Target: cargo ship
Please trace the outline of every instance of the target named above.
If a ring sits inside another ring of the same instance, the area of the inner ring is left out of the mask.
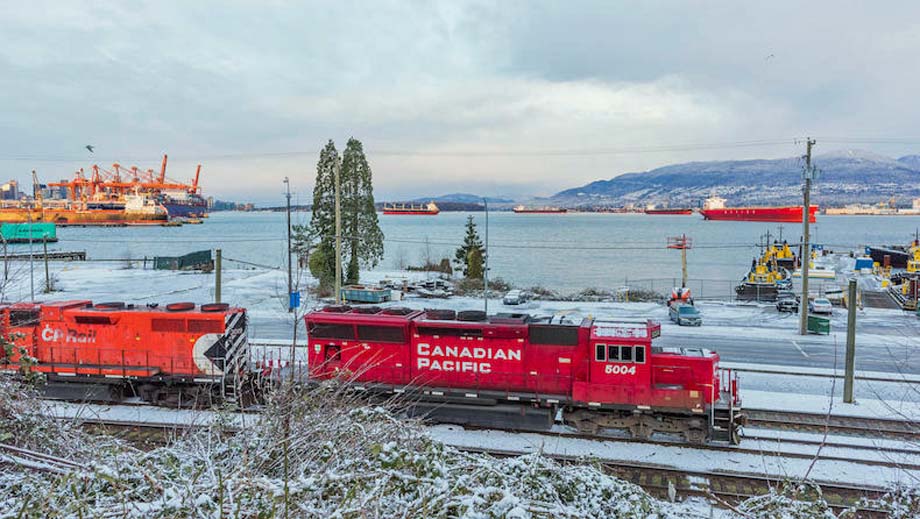
[[[720,220],[770,222],[801,223],[803,218],[803,206],[764,207],[764,206],[730,208],[725,206],[726,199],[716,196],[708,198],[700,212],[706,220]],[[815,223],[818,206],[812,205],[809,209],[809,223]]]
[[[692,208],[662,208],[658,209],[654,208],[648,208],[644,210],[644,214],[653,215],[689,215],[693,212]]]
[[[536,207],[530,208],[520,205],[513,208],[513,213],[532,214],[552,214],[565,213],[568,211],[566,208],[552,207]]]
[[[53,223],[60,226],[112,226],[135,225],[158,225],[168,221],[167,211],[153,199],[143,195],[127,195],[119,200],[113,200],[78,202],[66,200],[45,200],[6,202],[0,206],[0,223],[16,223],[39,222]]]
[[[159,193],[156,197],[157,202],[165,209],[170,218],[195,218],[206,217],[208,212],[208,203],[200,194],[183,191],[178,191],[175,190]]]
[[[385,203],[383,207],[383,214],[388,215],[435,215],[439,214],[440,210],[436,204],[432,201],[427,204],[399,203]]]

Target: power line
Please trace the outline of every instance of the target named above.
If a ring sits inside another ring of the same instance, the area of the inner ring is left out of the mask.
[[[788,144],[794,144],[797,138],[793,138],[704,143],[693,143],[650,146],[630,146],[607,148],[586,148],[543,150],[449,150],[441,151],[388,149],[374,150],[372,155],[379,156],[485,157],[548,156],[587,156],[638,153],[649,153],[754,147]],[[196,161],[206,160],[293,157],[318,154],[320,150],[289,150],[272,152],[246,152],[204,155],[193,155]],[[11,161],[56,162],[86,162],[88,157],[54,157],[39,155],[0,156],[0,160]],[[149,156],[141,158],[133,157],[120,157],[125,162],[150,160]]]

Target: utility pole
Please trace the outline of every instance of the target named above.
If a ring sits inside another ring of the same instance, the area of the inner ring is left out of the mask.
[[[292,262],[291,258],[292,254],[291,238],[291,196],[289,179],[286,175],[284,178],[284,183],[286,187],[287,215],[287,257],[288,279],[288,313],[293,312],[293,306],[292,295],[293,291],[292,276]]]
[[[27,204],[28,208],[29,240],[29,254],[30,276],[30,302],[35,302],[34,279],[33,247],[33,238],[32,231],[33,231],[31,210],[32,212],[32,204]]]
[[[809,234],[810,212],[810,196],[811,184],[814,177],[814,170],[811,163],[812,152],[812,148],[815,143],[815,139],[807,138],[806,164],[804,171],[804,181],[803,196],[804,200],[803,213],[803,238],[801,258],[801,275],[802,292],[800,304],[800,335],[807,335],[809,267],[811,255],[810,254]]]
[[[339,161],[336,161],[334,179],[335,184],[334,189],[335,207],[335,281],[334,285],[335,293],[335,301],[337,305],[342,302],[341,295],[342,272],[341,259],[341,200],[340,185],[341,165]]]
[[[848,314],[846,352],[845,362],[844,403],[854,403],[853,392],[855,369],[855,342],[857,295],[857,283],[856,279],[850,279],[848,289],[847,304]]]
[[[672,249],[678,249],[681,251],[682,273],[682,288],[686,288],[688,281],[687,249],[692,248],[692,239],[688,238],[684,233],[683,235],[674,237],[669,237],[667,241],[667,248]]]
[[[222,265],[222,249],[216,249],[215,260],[215,303],[221,303]]]
[[[44,293],[51,293],[51,285],[49,269],[49,263],[47,245],[47,234],[43,234],[43,243],[44,261],[45,275],[46,283]]]
[[[488,282],[489,260],[488,262],[489,254],[488,248],[489,246],[489,215],[487,199],[483,198],[485,217],[485,257],[483,273],[484,289],[484,310],[487,316],[488,314],[488,293],[489,287]]]

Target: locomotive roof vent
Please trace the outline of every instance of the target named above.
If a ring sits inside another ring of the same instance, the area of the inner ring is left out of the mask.
[[[451,321],[457,319],[457,312],[453,310],[447,309],[425,309],[425,315],[426,319],[433,320],[447,320]]]
[[[353,310],[354,313],[363,314],[377,314],[381,312],[382,308],[378,306],[367,306],[365,307],[355,307]]]
[[[457,321],[474,322],[487,321],[487,316],[486,312],[478,310],[465,310],[457,313]]]
[[[410,309],[405,307],[391,307],[383,310],[382,314],[389,315],[408,315],[414,311]]]
[[[542,316],[534,318],[530,321],[533,324],[547,324],[573,326],[580,326],[584,320],[584,317],[578,313],[570,313],[558,313],[551,316]]]

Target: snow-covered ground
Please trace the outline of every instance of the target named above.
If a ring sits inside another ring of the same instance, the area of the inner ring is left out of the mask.
[[[797,444],[795,440],[822,440],[822,435],[786,431],[752,430],[761,440],[744,440],[739,449],[714,451],[682,445],[654,444],[613,440],[596,440],[532,433],[514,433],[492,430],[469,430],[453,425],[437,425],[427,428],[431,437],[448,445],[463,448],[488,449],[525,454],[534,452],[596,459],[605,461],[654,464],[690,472],[717,472],[759,474],[780,478],[801,478],[809,469],[812,460],[788,454],[815,456],[818,446]],[[827,447],[820,452],[822,456],[832,458],[852,458],[852,463],[835,459],[819,460],[811,470],[810,477],[816,481],[857,484],[883,487],[914,480],[920,476],[920,471],[860,463],[879,459],[907,466],[916,466],[920,461],[920,451],[912,442],[832,436],[827,439],[828,443],[853,445],[853,448]],[[207,426],[218,420],[225,424],[243,429],[256,422],[257,416],[240,413],[218,413],[209,411],[169,409],[150,406],[76,404],[60,402],[49,405],[48,411],[56,417],[64,419],[101,420],[125,424],[142,423],[169,426]],[[880,449],[906,449],[913,453],[891,453]]]

